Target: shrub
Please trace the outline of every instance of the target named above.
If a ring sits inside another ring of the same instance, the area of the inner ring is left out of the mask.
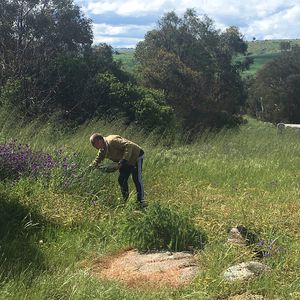
[[[141,86],[138,90],[140,94],[140,100],[133,103],[134,107],[135,117],[137,123],[141,124],[143,128],[152,130],[156,128],[159,129],[169,129],[175,127],[175,117],[173,109],[168,105],[166,104],[165,97],[162,92],[152,89],[142,88]]]
[[[162,205],[159,203],[154,203],[147,209],[146,213],[136,214],[132,215],[132,213],[127,216],[123,229],[124,236],[132,246],[136,247],[139,251],[156,250],[163,250],[180,251],[189,250],[192,248],[202,249],[207,240],[206,234],[200,229],[195,226],[187,216],[174,211],[170,208]]]

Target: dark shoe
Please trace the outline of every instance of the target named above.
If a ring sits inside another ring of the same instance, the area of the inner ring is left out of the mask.
[[[137,204],[136,209],[138,210],[142,210],[146,209],[148,205],[146,201],[138,201]]]

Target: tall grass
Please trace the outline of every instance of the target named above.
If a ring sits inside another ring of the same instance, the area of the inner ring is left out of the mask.
[[[299,299],[300,249],[299,235],[300,215],[299,193],[300,189],[300,136],[298,131],[288,130],[280,135],[273,125],[250,120],[238,130],[225,130],[221,132],[203,134],[192,144],[176,142],[173,146],[161,146],[167,144],[154,134],[144,133],[136,127],[124,127],[121,122],[108,123],[104,121],[95,121],[80,127],[71,134],[55,130],[51,124],[44,124],[40,121],[29,124],[23,124],[12,117],[2,115],[0,119],[0,141],[4,143],[16,138],[20,143],[28,143],[34,150],[52,153],[60,148],[65,153],[78,152],[79,173],[94,159],[96,153],[88,141],[90,133],[120,134],[140,144],[145,150],[145,157],[143,174],[147,200],[150,206],[156,201],[168,207],[174,207],[178,213],[189,217],[192,223],[202,228],[208,234],[208,244],[196,256],[200,267],[198,275],[192,284],[178,290],[132,290],[121,284],[92,277],[82,265],[82,261],[123,250],[129,245],[121,234],[120,221],[130,213],[136,196],[132,193],[128,204],[124,205],[121,200],[116,174],[104,174],[96,170],[82,175],[67,188],[59,187],[54,179],[46,184],[42,179],[23,177],[16,181],[0,181],[0,218],[1,222],[0,251],[0,299],[201,299],[224,299],[228,296],[248,292],[265,295],[269,299]],[[245,283],[226,283],[222,277],[223,271],[232,264],[255,258],[251,248],[237,248],[226,243],[228,229],[238,224],[260,233],[261,240],[274,241],[271,255],[262,261],[273,269],[267,275]]]

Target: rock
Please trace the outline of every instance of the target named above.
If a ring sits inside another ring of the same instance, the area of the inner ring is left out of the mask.
[[[237,227],[233,227],[229,232],[228,242],[234,244],[242,245],[246,245],[246,241],[241,234]]]
[[[133,250],[129,250],[102,260],[95,260],[91,269],[93,274],[110,279],[116,279],[126,283],[130,286],[135,286],[152,283],[156,286],[170,286],[175,287],[186,284],[192,281],[198,272],[198,267],[195,258],[191,253],[185,252],[153,252],[143,254]]]
[[[233,243],[231,244],[246,245],[250,245],[258,242],[258,234],[253,231],[251,231],[242,225],[239,225],[239,226],[232,228],[229,232],[228,242]]]
[[[267,266],[261,263],[254,261],[248,261],[250,262],[245,262],[231,267],[227,269],[224,273],[224,277],[225,279],[230,281],[239,280],[246,280],[252,278],[252,277],[261,275],[264,272],[269,270],[270,268]]]

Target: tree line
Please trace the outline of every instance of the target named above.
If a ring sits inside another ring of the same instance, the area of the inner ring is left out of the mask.
[[[178,126],[196,133],[205,128],[218,128],[226,126],[236,126],[242,122],[241,116],[247,108],[250,113],[258,115],[257,110],[263,102],[263,118],[273,120],[269,112],[272,90],[268,97],[259,93],[266,93],[268,89],[258,84],[267,77],[264,73],[245,83],[240,74],[252,63],[247,51],[247,44],[238,28],[233,26],[223,31],[216,29],[213,20],[205,16],[199,18],[195,10],[188,9],[181,18],[173,12],[166,13],[158,22],[157,27],[147,33],[144,40],[137,45],[135,55],[139,66],[135,77],[121,70],[120,63],[114,61],[112,47],[105,44],[94,46],[91,20],[85,17],[78,6],[71,0],[2,0],[0,4],[0,108],[4,110],[20,112],[28,118],[45,117],[55,114],[59,120],[79,124],[93,118],[122,118],[126,122],[136,122],[146,129],[164,129]],[[286,76],[285,84],[281,84],[281,103],[285,103],[285,96],[297,102],[298,74],[292,77]],[[285,63],[298,58],[297,51],[283,53]],[[297,118],[290,113],[294,109],[286,104],[284,110],[288,117]],[[283,88],[289,89],[289,95],[282,92]],[[281,83],[282,76],[278,73],[278,79]],[[280,67],[278,62],[273,68]],[[295,72],[296,66],[289,71]]]
[[[283,122],[288,123],[300,123],[300,46],[294,46],[289,49],[285,49],[280,55],[270,62],[263,66],[263,68],[257,73],[255,77],[249,79],[248,92],[247,109],[250,114],[259,119],[275,123]]]

